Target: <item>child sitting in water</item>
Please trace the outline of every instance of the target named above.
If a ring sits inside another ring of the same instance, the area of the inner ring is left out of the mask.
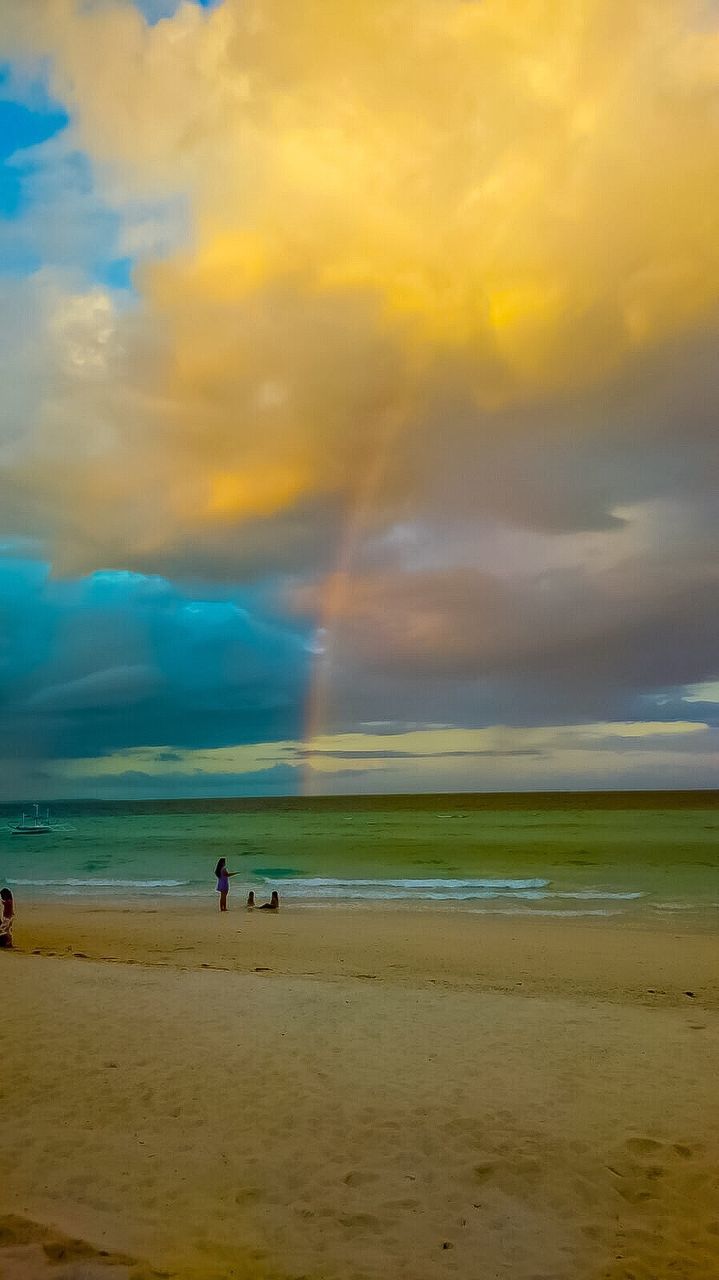
[[[12,937],[12,930],[14,919],[14,902],[12,892],[7,888],[3,888],[0,892],[0,900],[2,904],[2,909],[0,915],[0,947],[5,948],[12,948],[13,944]]]
[[[279,898],[277,890],[272,892],[270,902],[262,904],[259,910],[266,910],[279,911]]]
[[[254,891],[249,891],[246,906],[248,910],[254,909],[256,905],[255,899],[255,895]]]

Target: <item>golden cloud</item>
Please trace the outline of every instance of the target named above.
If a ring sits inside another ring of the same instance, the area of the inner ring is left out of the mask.
[[[54,91],[71,109],[75,129],[109,195],[118,183],[139,193],[184,193],[192,211],[193,243],[165,261],[146,260],[136,274],[142,313],[117,324],[118,361],[99,390],[95,367],[90,421],[111,421],[115,441],[92,462],[76,457],[78,492],[87,492],[110,463],[155,497],[151,515],[135,497],[124,545],[150,551],[173,543],[180,529],[265,519],[316,496],[353,495],[389,429],[407,428],[443,369],[485,412],[595,383],[640,353],[702,324],[719,298],[718,33],[700,21],[694,0],[367,0],[353,6],[326,0],[227,0],[208,13],[186,3],[173,18],[149,27],[128,0],[92,8],[69,0],[36,0],[31,6],[10,2],[6,20],[21,48],[51,59]],[[112,523],[105,503],[92,517]],[[58,429],[57,405],[45,419]]]

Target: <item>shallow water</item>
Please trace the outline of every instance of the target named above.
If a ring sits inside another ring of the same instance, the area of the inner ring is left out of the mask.
[[[253,887],[260,897],[274,885],[287,901],[330,908],[337,902],[444,905],[474,911],[568,915],[628,915],[693,911],[714,912],[719,906],[719,792],[667,792],[659,793],[484,796],[425,796],[62,804],[55,807],[51,818],[72,828],[37,837],[13,836],[9,830],[23,807],[0,809],[0,877],[14,888],[18,897],[75,897],[192,896],[214,892],[213,866],[221,854],[238,874],[231,887],[236,894]]]

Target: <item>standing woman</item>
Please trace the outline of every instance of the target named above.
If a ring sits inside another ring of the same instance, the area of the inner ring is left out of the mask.
[[[238,874],[228,870],[226,866],[226,860],[224,857],[219,859],[214,873],[217,878],[217,891],[220,896],[220,911],[223,912],[227,910],[227,898],[229,890],[229,877]]]
[[[12,930],[14,919],[14,902],[12,892],[7,888],[3,888],[0,892],[0,901],[1,905],[0,918],[0,947],[7,948],[12,948],[13,944],[12,939]]]

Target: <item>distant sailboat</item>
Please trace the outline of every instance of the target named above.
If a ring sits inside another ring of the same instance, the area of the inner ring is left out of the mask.
[[[54,831],[67,829],[66,824],[54,825],[50,823],[49,808],[41,815],[38,803],[33,805],[34,813],[29,815],[23,812],[21,821],[11,828],[11,833],[18,835],[35,835],[48,834]]]

